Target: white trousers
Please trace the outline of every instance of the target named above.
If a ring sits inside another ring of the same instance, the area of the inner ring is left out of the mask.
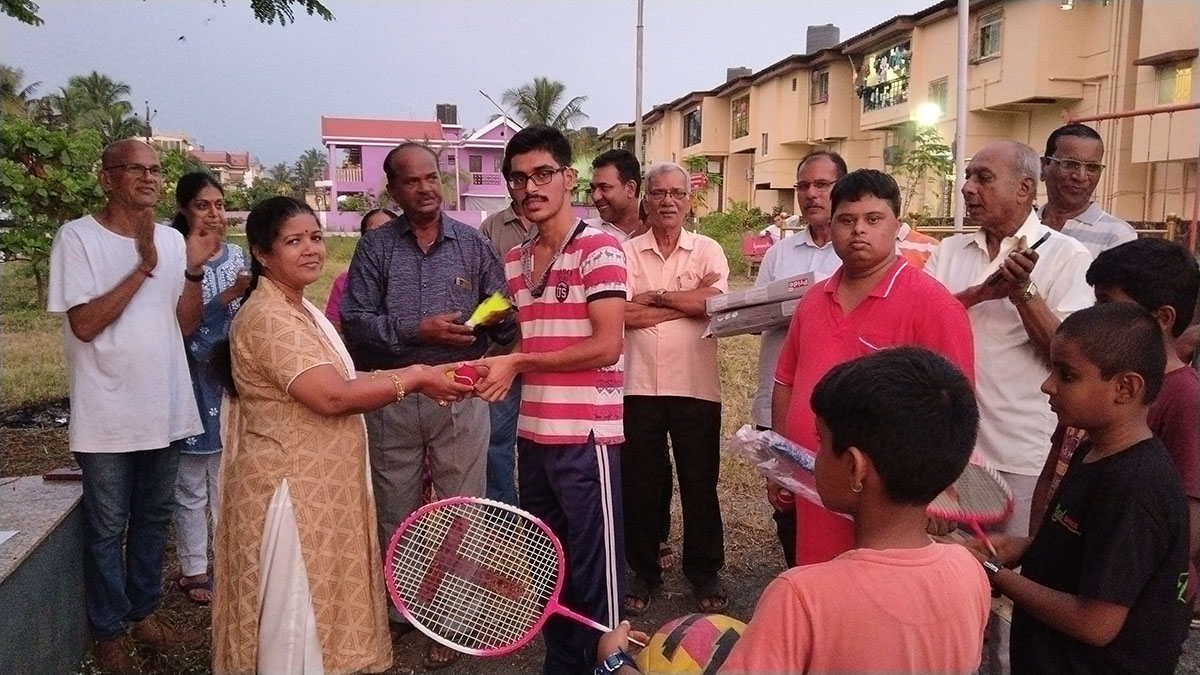
[[[219,470],[222,452],[204,454],[192,454],[180,453],[179,467],[175,488],[175,498],[177,506],[174,517],[177,534],[177,549],[182,575],[193,576],[206,574],[209,566],[209,529],[208,514],[211,510],[213,528],[215,528],[219,509]]]
[[[260,550],[259,603],[259,620],[257,672],[264,675],[287,673],[297,675],[320,675],[324,673],[323,660],[298,529],[286,478],[279,485],[268,507]]]

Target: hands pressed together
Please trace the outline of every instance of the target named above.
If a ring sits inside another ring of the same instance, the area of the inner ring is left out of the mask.
[[[1030,248],[1018,246],[1007,257],[996,272],[991,275],[979,288],[985,299],[998,299],[1007,298],[1011,300],[1016,300],[1020,299],[1032,282],[1031,275],[1040,257],[1036,251]]]

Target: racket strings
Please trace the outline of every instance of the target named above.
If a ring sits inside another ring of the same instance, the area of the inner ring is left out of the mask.
[[[433,632],[469,650],[492,650],[516,643],[537,626],[557,584],[558,556],[553,543],[535,524],[517,514],[479,504],[466,503],[432,511],[411,524],[393,553],[392,568],[394,588],[412,617]]]
[[[970,462],[951,487],[944,491],[929,504],[928,510],[939,517],[964,520],[972,519],[985,524],[1003,519],[1010,513],[1012,506],[1012,494],[1002,477],[992,469]]]

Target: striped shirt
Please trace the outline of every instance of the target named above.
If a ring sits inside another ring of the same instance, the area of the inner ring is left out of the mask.
[[[1104,211],[1097,202],[1092,202],[1085,211],[1064,223],[1061,232],[1083,243],[1094,258],[1104,251],[1137,238],[1137,233],[1130,224]],[[1038,212],[1039,221],[1044,217],[1046,207],[1044,205]]]
[[[535,236],[520,247],[509,251],[505,259],[505,273],[510,294],[515,299],[522,341],[521,351],[532,354],[555,352],[579,343],[592,335],[593,330],[588,311],[588,302],[615,297],[623,300],[627,298],[626,266],[621,247],[613,237],[579,221],[541,280],[533,279],[533,249],[540,236]],[[523,374],[521,403],[517,426],[517,436],[547,445],[584,443],[593,432],[596,444],[618,444],[623,442],[623,402],[624,366],[622,357],[613,365],[589,370],[562,372],[532,371]]]

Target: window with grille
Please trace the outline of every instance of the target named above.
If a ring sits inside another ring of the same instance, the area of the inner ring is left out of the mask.
[[[750,119],[750,98],[748,94],[732,101],[731,106],[731,138],[736,139],[744,137],[749,134]]]
[[[1156,67],[1156,103],[1163,104],[1185,103],[1190,100],[1191,91],[1192,71],[1191,62],[1181,62],[1167,65]]]
[[[483,160],[482,155],[468,155],[469,165],[468,172],[477,173],[483,173]]]
[[[975,59],[981,60],[999,56],[1001,52],[1002,43],[1003,13],[999,11],[995,11],[983,15],[979,18],[976,39]]]
[[[829,95],[829,73],[828,69],[813,72],[810,93],[810,104],[824,103],[828,101]]]
[[[697,107],[683,116],[683,146],[688,147],[700,143],[702,138],[701,117],[701,110]]]
[[[936,104],[943,113],[947,112],[948,98],[948,78],[941,78],[931,82],[929,86],[929,91],[928,98],[929,102]]]

